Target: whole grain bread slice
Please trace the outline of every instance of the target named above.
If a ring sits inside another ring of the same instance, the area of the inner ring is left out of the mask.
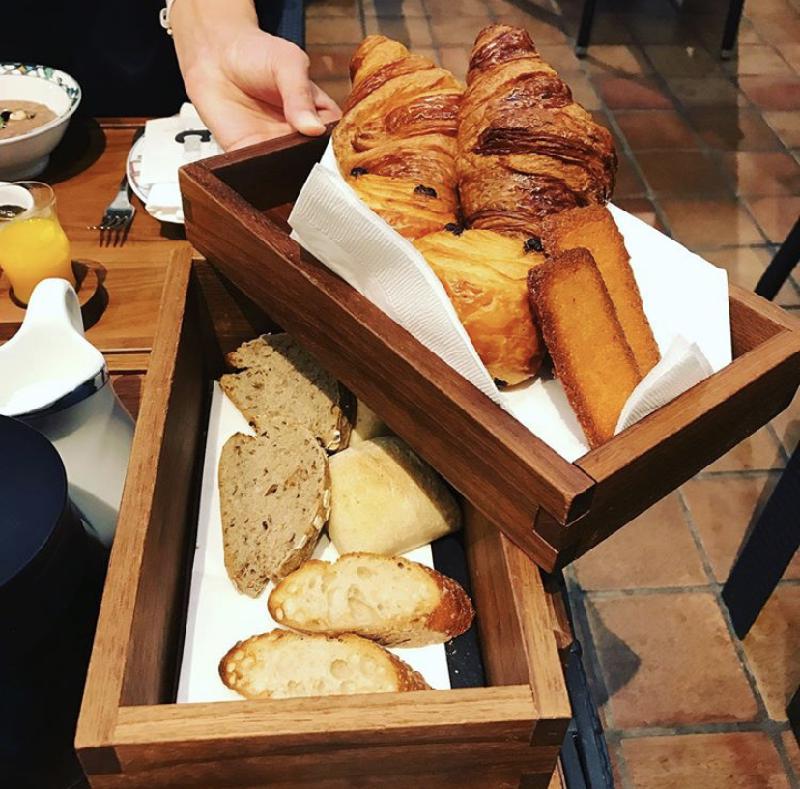
[[[221,452],[218,474],[225,565],[230,578],[241,593],[257,598],[270,580],[277,581],[298,567],[311,555],[329,514],[330,486],[327,455],[310,432],[286,421],[275,421],[263,425],[265,434],[255,437],[237,433],[227,440]]]
[[[333,637],[303,634],[282,630],[274,630],[237,643],[220,661],[219,674],[224,684],[246,698],[281,698],[359,693],[398,692],[430,689],[423,677],[402,660],[369,640],[353,635]]]
[[[304,426],[314,434],[326,450],[335,451],[348,446],[351,427],[350,410],[352,396],[336,379],[320,366],[314,357],[299,345],[287,333],[261,336],[242,345],[226,357],[228,364],[241,372],[223,375],[220,380],[220,386],[259,434],[276,414]]]
[[[470,599],[462,587],[453,580],[430,568],[403,558],[363,552],[343,554],[333,563],[312,559],[284,578],[271,592],[268,605],[270,613],[276,622],[300,631],[332,635],[354,633],[388,646],[414,647],[444,642],[468,630],[474,615]]]

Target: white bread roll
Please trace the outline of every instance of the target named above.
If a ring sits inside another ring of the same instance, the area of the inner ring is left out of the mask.
[[[340,554],[362,551],[392,555],[401,554],[428,543],[460,528],[461,520],[458,504],[440,476],[397,437],[378,437],[349,448],[330,458],[331,506],[328,529],[331,540]]]
[[[391,431],[388,427],[360,398],[357,402],[355,422],[350,437],[350,446],[362,443],[375,437],[391,435]]]

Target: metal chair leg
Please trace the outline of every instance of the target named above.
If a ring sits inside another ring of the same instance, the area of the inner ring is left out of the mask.
[[[731,58],[736,41],[744,4],[744,0],[730,0],[723,36],[721,50],[721,58],[726,59]]]
[[[734,629],[739,638],[744,638],[750,629],[781,578],[793,556],[800,546],[800,446],[794,452],[739,555],[723,588],[722,596],[728,608]]]
[[[783,286],[794,268],[800,261],[800,217],[757,283],[755,291],[760,296],[772,300]]]
[[[584,0],[583,8],[580,25],[576,41],[575,52],[577,57],[584,57],[587,53],[590,40],[597,0]]]

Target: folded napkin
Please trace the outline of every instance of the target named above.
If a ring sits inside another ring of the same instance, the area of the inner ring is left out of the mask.
[[[442,285],[419,252],[359,199],[341,176],[330,144],[319,164],[315,165],[302,189],[289,218],[293,238],[494,401],[509,412],[570,463],[590,449],[559,381],[539,379],[501,392],[478,357]],[[645,309],[663,359],[636,388],[626,404],[617,427],[617,433],[731,362],[727,272],[715,267],[630,214],[613,206],[609,207],[624,238]]]
[[[178,169],[185,164],[220,153],[220,148],[213,137],[205,143],[197,136],[190,136],[182,144],[174,139],[180,132],[188,130],[206,130],[205,126],[192,104],[184,103],[178,115],[172,117],[153,120],[146,122],[142,151],[142,157],[138,183],[149,190],[146,206],[148,212],[168,221],[183,221],[182,201],[178,183]]]

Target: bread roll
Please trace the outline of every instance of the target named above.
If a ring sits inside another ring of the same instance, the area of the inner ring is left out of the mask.
[[[330,458],[331,492],[331,510],[329,522],[329,536],[340,554],[358,551],[397,555],[426,544],[460,527],[460,510],[450,491],[436,472],[419,458],[401,439],[394,437],[379,437],[350,448]]]
[[[220,661],[219,674],[224,684],[246,698],[282,698],[382,692],[398,692],[430,689],[422,676],[403,661],[369,640],[353,635],[335,637],[301,634],[283,630],[274,630],[237,643]]]
[[[311,559],[281,581],[271,592],[268,605],[271,616],[277,623],[305,632],[332,635],[351,633],[363,636],[386,646],[414,647],[445,642],[469,629],[474,614],[470,599],[459,584],[435,570],[403,558],[361,552],[342,555],[333,563]]]
[[[350,437],[350,446],[354,446],[376,437],[391,435],[391,431],[378,415],[373,412],[362,400],[358,400],[356,406],[356,411],[355,422]]]

